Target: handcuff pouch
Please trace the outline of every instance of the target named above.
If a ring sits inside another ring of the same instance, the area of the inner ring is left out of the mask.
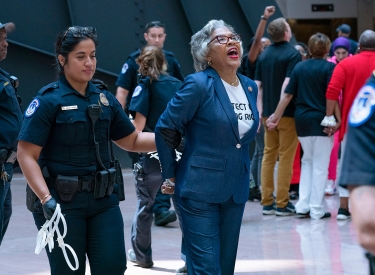
[[[74,198],[78,190],[78,176],[66,176],[58,175],[56,179],[56,187],[57,193],[59,197],[62,202],[71,202]]]

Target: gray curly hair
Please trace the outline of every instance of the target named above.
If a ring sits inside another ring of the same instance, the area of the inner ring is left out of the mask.
[[[236,33],[233,27],[226,23],[222,20],[210,20],[204,27],[192,36],[190,44],[191,46],[191,53],[193,58],[195,71],[198,72],[206,69],[208,65],[207,61],[207,57],[209,50],[208,43],[210,42],[212,33],[219,28],[225,28],[229,29],[232,33]],[[242,45],[242,41],[240,44],[241,55],[242,57],[243,50]]]

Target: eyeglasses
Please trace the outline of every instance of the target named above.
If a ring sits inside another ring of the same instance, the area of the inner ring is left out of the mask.
[[[240,34],[234,34],[234,35],[230,37],[223,35],[219,35],[215,36],[210,42],[207,43],[209,44],[216,39],[217,40],[219,44],[225,44],[229,43],[229,40],[231,40],[238,43],[242,41],[241,36]]]
[[[64,40],[68,32],[71,32],[73,36],[74,37],[82,37],[86,36],[90,38],[96,38],[97,36],[96,28],[92,27],[69,27],[66,31],[61,41],[61,45]]]

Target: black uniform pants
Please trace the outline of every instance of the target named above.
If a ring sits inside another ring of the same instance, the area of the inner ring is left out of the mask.
[[[52,275],[66,275],[70,274],[79,275],[84,275],[86,266],[86,254],[90,263],[91,274],[102,275],[102,274],[123,275],[126,269],[126,256],[124,238],[124,226],[122,217],[119,206],[119,200],[116,193],[99,199],[93,199],[93,193],[83,192],[78,192],[72,202],[66,203],[62,203],[57,196],[55,188],[50,189],[51,194],[61,206],[61,211],[66,220],[67,226],[67,234],[63,241],[72,247],[77,255],[79,263],[79,269],[73,272],[66,263],[62,250],[56,241],[56,234],[54,238],[55,246],[50,254],[47,245],[46,250],[50,265]],[[46,222],[38,200],[36,207],[38,212],[33,213],[34,219],[38,229]],[[74,267],[74,258],[70,257],[70,260]],[[62,225],[59,232],[63,233]],[[67,249],[68,256],[72,255]]]
[[[9,163],[4,163],[5,169],[5,173],[6,171],[9,176],[8,181],[3,181],[5,180],[0,179],[0,246],[1,244],[4,236],[8,227],[10,219],[12,212],[12,204],[11,183],[11,179],[13,175],[13,164]],[[0,169],[1,171],[1,167],[0,165]]]

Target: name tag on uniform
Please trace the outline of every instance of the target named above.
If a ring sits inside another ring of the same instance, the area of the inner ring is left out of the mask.
[[[64,110],[69,110],[78,109],[78,106],[77,105],[74,105],[70,106],[62,106],[61,109]]]

